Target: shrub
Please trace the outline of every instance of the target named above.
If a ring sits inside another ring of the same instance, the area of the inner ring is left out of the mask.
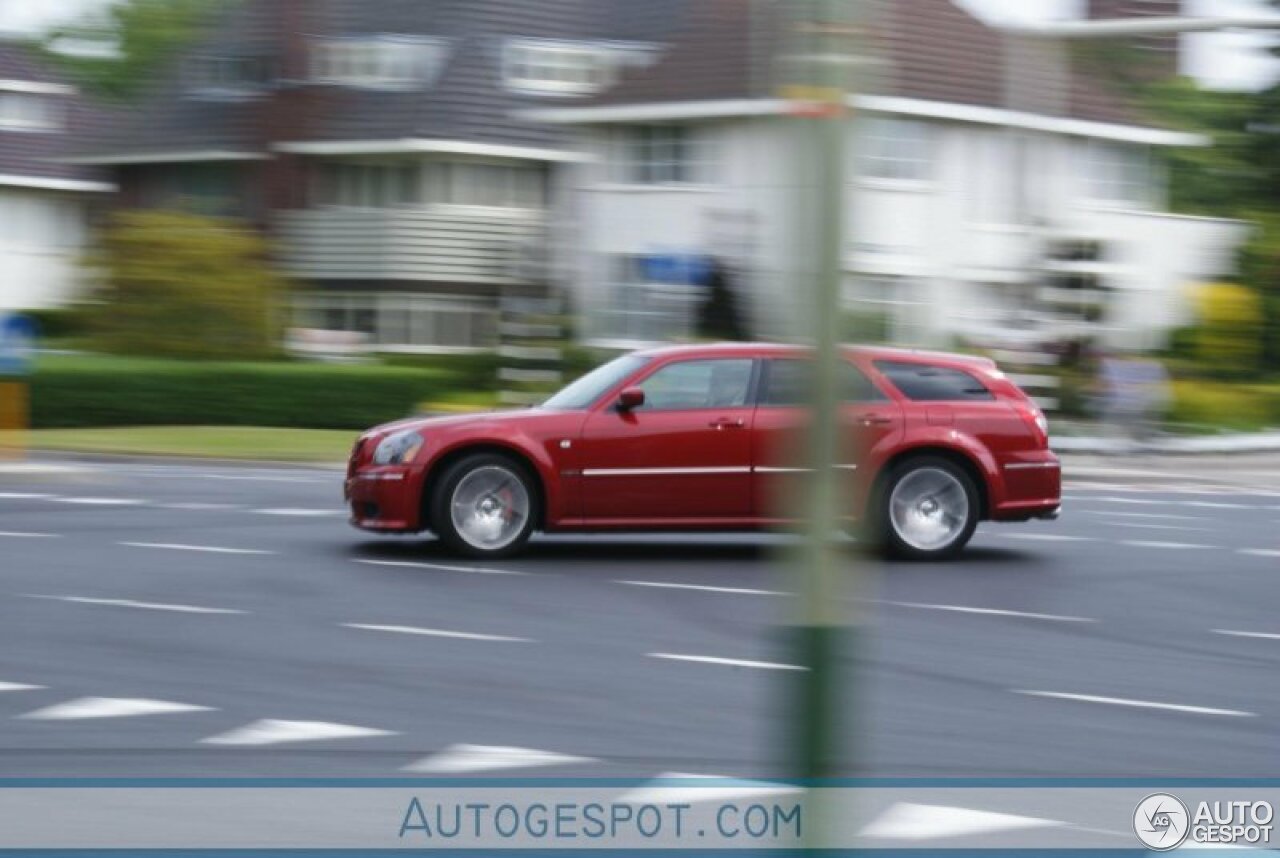
[[[414,413],[419,402],[446,398],[452,392],[466,387],[454,374],[442,371],[378,366],[289,363],[193,362],[105,357],[45,357],[40,360],[32,380],[32,421],[36,428],[71,428],[128,425],[236,425],[347,429],[357,430]]]
[[[1249,375],[1258,372],[1262,353],[1264,322],[1262,302],[1258,294],[1247,287],[1233,284],[1221,283],[1202,286],[1199,295],[1199,326],[1196,339],[1196,355],[1207,369],[1219,375]]]
[[[1175,424],[1187,424],[1245,431],[1280,425],[1280,387],[1256,385],[1230,385],[1217,382],[1178,380],[1173,383],[1173,394],[1168,419]]]
[[[41,341],[62,340],[81,336],[87,331],[87,322],[84,310],[80,308],[57,308],[53,309],[24,310],[20,312],[34,320]]]
[[[90,264],[103,278],[93,318],[95,347],[110,353],[164,357],[248,359],[271,356],[278,348],[277,306],[282,285],[267,263],[267,248],[259,236],[233,221],[179,213],[149,211],[119,213],[103,233],[101,247],[90,256]]]

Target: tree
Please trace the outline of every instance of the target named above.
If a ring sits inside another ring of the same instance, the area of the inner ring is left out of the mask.
[[[270,356],[278,350],[279,330],[276,317],[283,284],[268,265],[266,243],[255,233],[232,221],[187,214],[148,211],[118,213],[105,231],[100,249],[90,256],[90,266],[102,281],[91,318],[96,346],[110,353],[188,358],[254,358]]]
[[[139,95],[147,85],[158,78],[164,68],[180,49],[197,36],[208,16],[223,4],[225,0],[125,0],[109,7],[102,21],[82,21],[50,31],[41,42],[45,54],[92,95],[112,100],[129,100]],[[59,47],[70,41],[81,42],[87,41],[112,48],[109,56],[93,52],[67,51]]]

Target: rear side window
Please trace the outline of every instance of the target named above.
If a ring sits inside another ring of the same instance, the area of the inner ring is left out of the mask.
[[[963,370],[914,363],[883,361],[876,361],[875,366],[909,399],[915,401],[974,401],[995,400],[994,396],[976,376]]]
[[[763,406],[783,407],[800,406],[808,403],[808,386],[810,382],[811,362],[804,359],[777,359],[768,361],[760,401]],[[865,402],[882,401],[887,399],[856,366],[845,361],[840,368],[840,395],[843,402]]]

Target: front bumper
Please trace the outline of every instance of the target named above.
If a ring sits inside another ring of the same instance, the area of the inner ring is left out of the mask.
[[[347,478],[344,485],[344,498],[351,512],[351,524],[358,528],[375,532],[394,533],[416,532],[422,529],[420,503],[420,477],[410,467],[384,466],[358,470]]]

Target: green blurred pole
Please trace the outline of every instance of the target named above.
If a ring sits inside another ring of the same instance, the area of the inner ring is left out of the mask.
[[[793,123],[801,123],[795,162],[798,222],[813,230],[802,238],[796,269],[813,271],[808,332],[814,351],[815,367],[805,465],[809,476],[805,506],[807,531],[796,563],[801,592],[801,611],[796,627],[798,663],[808,668],[801,676],[795,721],[796,774],[814,785],[837,774],[841,752],[840,736],[850,728],[843,716],[836,660],[853,642],[852,633],[844,629],[840,608],[842,584],[850,572],[848,559],[835,540],[842,524],[843,496],[835,467],[841,450],[838,382],[841,286],[846,235],[846,145],[849,116],[847,101],[851,89],[859,0],[791,0],[785,4],[781,61],[782,95],[792,105]],[[833,829],[834,817],[820,790],[810,792],[807,844],[810,848],[833,845],[826,837]]]

